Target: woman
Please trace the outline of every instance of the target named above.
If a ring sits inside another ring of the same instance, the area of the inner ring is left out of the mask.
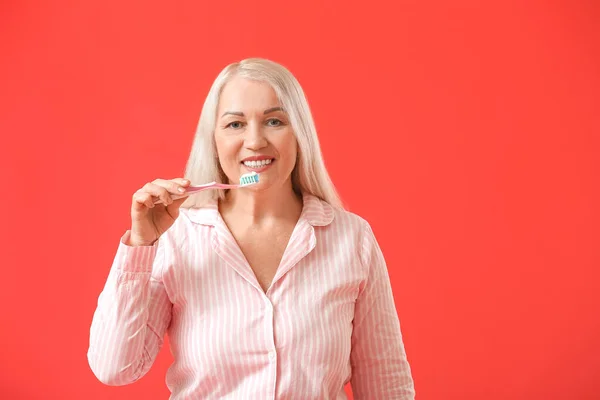
[[[131,210],[132,225],[122,238],[92,323],[88,361],[98,379],[108,385],[123,385],[136,381],[150,369],[168,331],[174,361],[165,379],[174,399],[344,399],[344,385],[350,381],[356,399],[414,399],[414,390],[384,258],[368,222],[344,210],[323,163],[312,117],[302,89],[290,72],[281,65],[262,59],[249,59],[227,66],[216,79],[204,104],[184,179],[155,180],[134,193]],[[212,190],[174,200],[191,183],[238,182],[241,175],[254,171],[260,174],[259,184],[229,191]]]

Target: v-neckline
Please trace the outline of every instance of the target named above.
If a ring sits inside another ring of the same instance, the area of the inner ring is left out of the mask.
[[[313,227],[306,219],[304,215],[305,208],[303,208],[299,218],[294,227],[272,280],[266,291],[262,288],[254,271],[232,232],[222,216],[217,203],[217,219],[213,233],[213,245],[215,250],[220,257],[240,275],[262,293],[266,296],[273,286],[277,283],[279,279],[299,262],[303,258],[310,253],[316,244],[316,240]]]

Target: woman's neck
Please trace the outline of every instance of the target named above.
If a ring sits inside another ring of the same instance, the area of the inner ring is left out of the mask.
[[[249,189],[240,189],[230,190],[227,194],[225,199],[220,202],[219,207],[221,214],[229,220],[233,219],[237,222],[249,225],[263,225],[283,220],[296,222],[299,218],[302,210],[302,198],[296,194],[292,188],[291,182],[285,187],[273,187],[260,191],[256,191]]]

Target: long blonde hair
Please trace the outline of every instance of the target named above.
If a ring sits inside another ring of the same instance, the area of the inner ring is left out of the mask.
[[[184,176],[194,184],[198,184],[215,181],[227,184],[228,180],[219,164],[217,157],[214,135],[219,98],[225,84],[234,76],[265,82],[271,85],[287,114],[298,143],[298,157],[292,175],[292,185],[297,194],[304,193],[311,194],[325,201],[335,208],[344,209],[343,204],[327,171],[323,159],[316,130],[310,109],[302,88],[294,76],[284,66],[269,60],[258,58],[250,58],[229,65],[222,70],[215,80],[208,94],[203,106]],[[208,200],[225,197],[225,190],[208,190],[188,198],[180,207],[187,208],[201,208]]]

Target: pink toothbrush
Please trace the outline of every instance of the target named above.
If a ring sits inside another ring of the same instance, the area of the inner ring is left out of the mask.
[[[240,184],[225,184],[214,182],[199,185],[195,185],[189,186],[184,194],[180,195],[172,195],[171,198],[175,200],[209,189],[234,189],[248,186],[256,184],[259,182],[259,174],[255,172],[244,174],[240,177]],[[161,199],[157,199],[154,203],[155,204],[163,203]]]

